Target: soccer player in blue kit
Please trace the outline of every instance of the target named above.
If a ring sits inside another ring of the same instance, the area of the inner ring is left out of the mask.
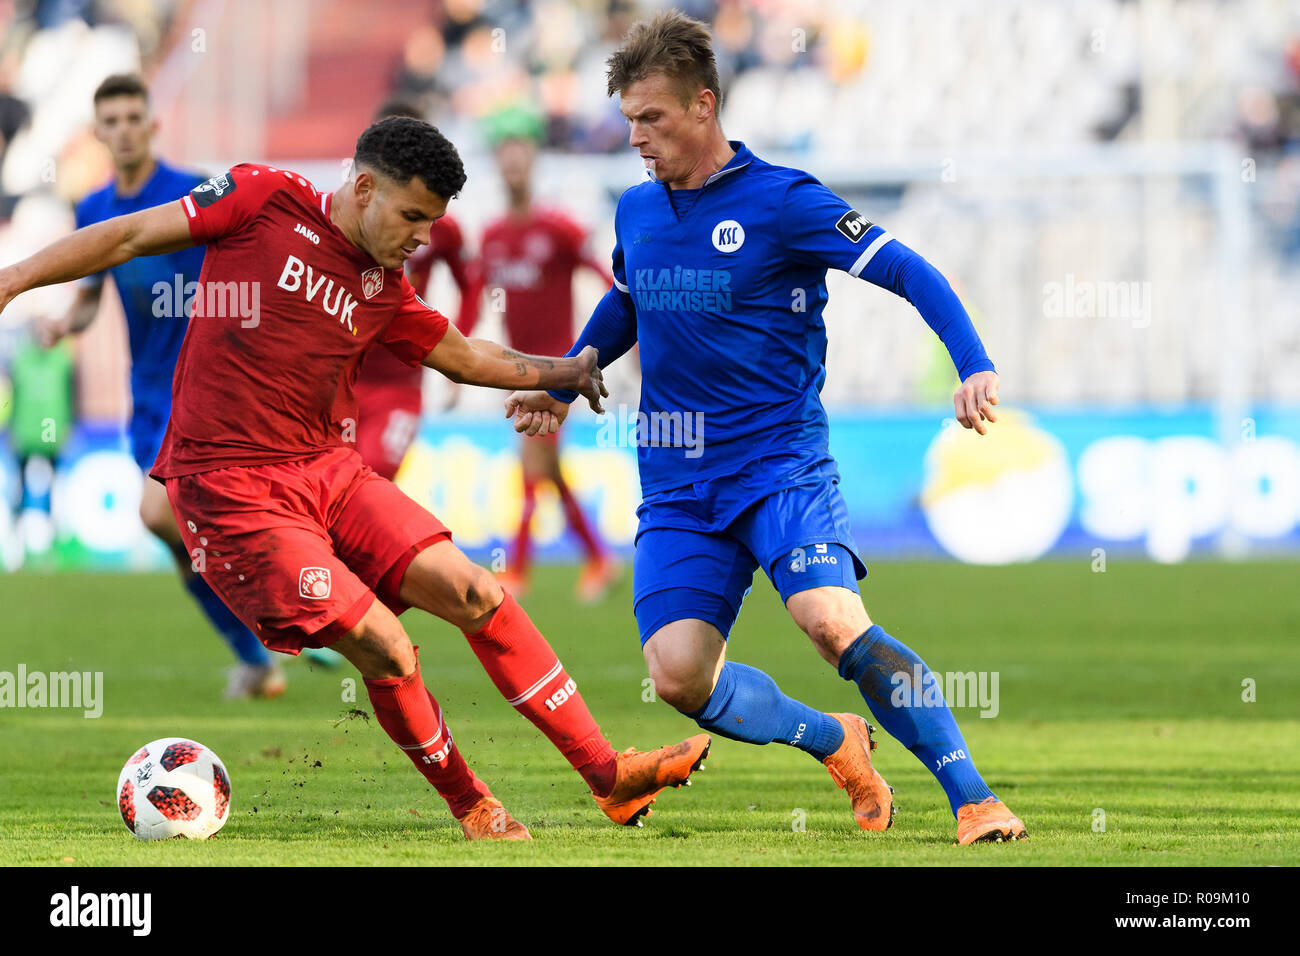
[[[146,478],[159,450],[170,417],[173,373],[188,324],[185,306],[203,267],[204,248],[199,246],[163,255],[132,259],[110,270],[125,312],[132,363],[130,377],[133,405],[129,431],[133,456],[145,475],[139,514],[145,526],[172,551],[184,584],[207,618],[240,660],[225,691],[228,697],[274,697],[285,690],[285,675],[270,653],[194,571],[162,485]],[[121,74],[107,77],[94,93],[95,135],[110,151],[116,177],[107,186],[85,197],[76,207],[76,228],[180,199],[208,177],[170,166],[153,156],[150,142],[158,126],[150,111],[147,88],[138,76]],[[82,280],[75,303],[64,317],[45,323],[40,333],[43,343],[50,346],[67,334],[84,331],[96,316],[103,288],[103,274]]]
[[[869,619],[857,588],[867,571],[858,557],[828,440],[828,419],[819,395],[826,376],[825,272],[834,267],[907,298],[945,344],[963,381],[954,398],[957,421],[983,435],[996,417],[998,378],[963,306],[939,272],[804,171],[770,165],[722,133],[717,112],[721,92],[707,28],[674,10],[635,25],[608,64],[608,94],[620,93],[622,111],[651,178],[623,193],[615,213],[614,287],[600,302],[569,355],[595,345],[603,368],[639,343],[643,373],[637,449],[642,490],[634,567],[634,608],[646,661],[658,696],[709,731],[754,744],[785,743],[814,755],[849,794],[857,822],[865,830],[886,830],[893,821],[893,792],[870,762],[872,728],[857,714],[826,714],[789,697],[763,671],[726,659],[726,641],[757,567],[767,572],[793,618],[825,660],[858,686],[874,719],[928,767],[948,796],[961,843],[1022,839],[1026,827],[986,786],[930,671],[916,653]],[[517,429],[531,434],[559,429],[575,394],[514,392],[505,403]]]

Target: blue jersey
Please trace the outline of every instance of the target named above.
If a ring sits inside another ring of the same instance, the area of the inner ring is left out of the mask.
[[[643,372],[637,440],[642,489],[645,495],[726,475],[742,475],[760,457],[779,463],[780,475],[764,467],[769,482],[780,482],[786,473],[829,459],[827,416],[819,395],[826,377],[827,336],[823,319],[827,269],[839,269],[907,297],[946,344],[962,377],[993,368],[964,309],[940,273],[804,171],[768,164],[734,141],[735,156],[698,190],[672,190],[654,179],[630,188],[621,196],[615,217],[614,288],[604,297],[570,355],[589,344],[598,347],[603,367],[638,343]],[[569,401],[574,393],[554,393]]]
[[[204,247],[199,246],[163,255],[135,258],[110,269],[125,312],[132,363],[131,376],[132,391],[137,397],[156,396],[170,404],[171,386],[175,366],[187,326],[186,309],[177,307],[187,301],[199,278],[204,256]],[[78,228],[180,199],[207,178],[196,173],[178,169],[157,160],[157,169],[140,191],[130,196],[119,196],[114,182],[85,197],[76,207],[76,224]]]

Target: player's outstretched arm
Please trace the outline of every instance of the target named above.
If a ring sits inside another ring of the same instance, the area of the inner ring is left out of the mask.
[[[35,288],[74,280],[106,270],[138,256],[158,255],[194,246],[181,201],[177,201],[84,227],[48,246],[26,259],[0,270],[0,312],[18,295]]]
[[[449,326],[443,338],[422,363],[440,372],[455,383],[512,389],[561,389],[575,391],[587,399],[593,410],[602,412],[601,398],[608,396],[594,348],[587,348],[574,357],[547,357],[526,355],[483,339],[467,339],[453,326]]]

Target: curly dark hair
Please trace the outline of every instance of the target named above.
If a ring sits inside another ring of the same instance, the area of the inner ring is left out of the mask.
[[[401,116],[394,116],[377,121],[365,130],[357,140],[354,157],[354,166],[367,166],[380,172],[401,184],[405,184],[417,176],[430,191],[448,200],[455,197],[463,187],[466,177],[462,161],[454,145],[434,127],[423,121]]]

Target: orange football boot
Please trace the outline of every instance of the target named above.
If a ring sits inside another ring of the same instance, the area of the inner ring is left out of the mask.
[[[489,795],[481,798],[459,821],[467,840],[486,839],[519,840],[528,841],[532,839],[528,829],[509,814],[499,800]]]
[[[967,845],[977,842],[1002,842],[1028,838],[1026,827],[1003,803],[991,796],[981,802],[965,804],[958,809],[958,844]]]
[[[622,575],[622,567],[620,563],[611,558],[603,557],[584,564],[575,588],[575,599],[583,605],[592,605],[603,601],[610,591],[618,582]]]
[[[651,814],[650,805],[664,788],[690,785],[690,775],[703,767],[703,761],[708,755],[711,739],[708,734],[697,734],[678,744],[643,753],[631,748],[617,755],[617,773],[615,787],[607,797],[592,796],[597,804],[616,824],[641,827],[643,818]]]
[[[893,790],[875,769],[870,761],[870,751],[878,745],[870,738],[874,729],[860,716],[852,714],[828,714],[840,723],[844,730],[844,741],[834,754],[822,761],[839,788],[848,792],[859,827],[864,830],[883,831],[892,826],[894,811]]]

